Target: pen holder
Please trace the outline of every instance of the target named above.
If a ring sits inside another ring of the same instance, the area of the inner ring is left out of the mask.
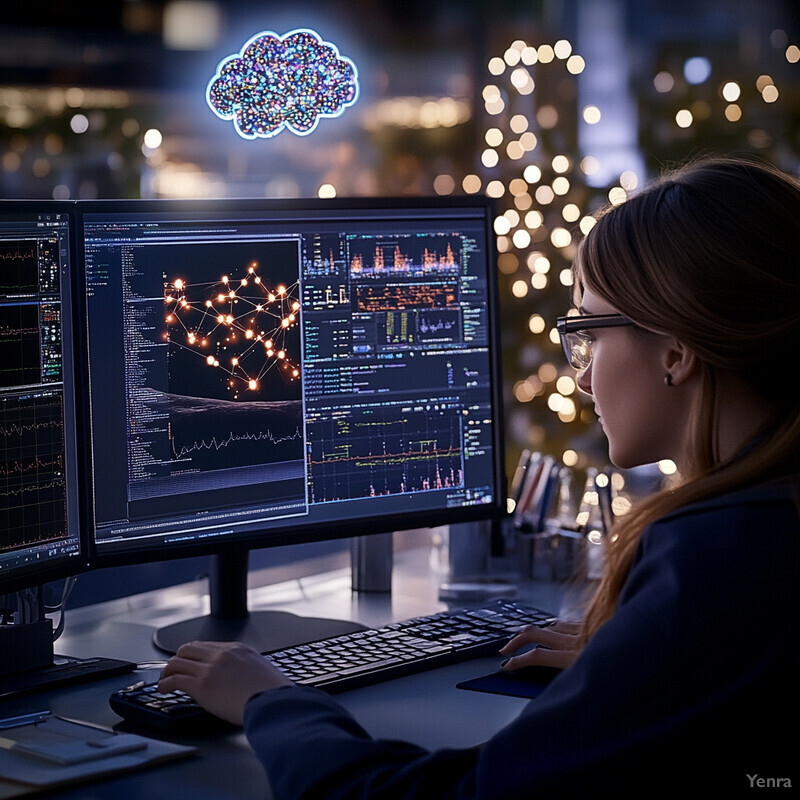
[[[518,533],[517,537],[520,577],[525,580],[552,582],[562,582],[574,578],[583,563],[585,544],[583,536],[580,532],[562,528],[531,533]]]

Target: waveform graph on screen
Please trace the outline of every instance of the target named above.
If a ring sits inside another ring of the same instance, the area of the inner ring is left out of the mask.
[[[0,242],[0,296],[37,292],[39,288],[39,268],[37,256],[37,240],[5,240]]]
[[[41,350],[39,308],[39,302],[0,304],[0,387],[4,388],[34,384],[41,380]]]
[[[66,520],[62,398],[56,394],[39,393],[36,397],[8,395],[0,398],[0,550],[57,540],[65,535]]]
[[[429,235],[395,237],[387,236],[354,238],[350,243],[350,272],[353,277],[384,277],[388,275],[415,277],[442,275],[456,276],[461,269],[462,255],[462,244],[460,236],[444,234]]]
[[[335,412],[311,421],[309,439],[309,466],[315,502],[385,495],[396,495],[459,487],[463,485],[463,451],[461,409],[443,404],[418,407],[394,407]]]
[[[173,395],[169,399],[170,423],[170,456],[174,474],[187,471],[217,476],[218,481],[227,480],[238,474],[237,481],[251,482],[245,472],[248,468],[302,459],[303,442],[302,425],[302,404],[298,401],[249,402],[233,403],[211,399],[202,400]],[[221,483],[215,487],[208,483],[208,488],[225,488]],[[260,473],[253,471],[251,477],[255,479]]]

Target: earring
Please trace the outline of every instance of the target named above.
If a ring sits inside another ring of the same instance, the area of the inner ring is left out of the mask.
[[[667,373],[665,376],[664,381],[666,386],[671,387],[673,386],[673,379],[671,375],[672,374]]]

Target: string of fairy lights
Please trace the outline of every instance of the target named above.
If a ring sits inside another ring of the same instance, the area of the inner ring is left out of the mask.
[[[578,238],[595,224],[590,212],[593,199],[596,206],[598,194],[588,186],[585,178],[597,169],[597,159],[576,157],[577,130],[565,137],[566,126],[577,127],[577,116],[568,112],[569,103],[561,103],[552,88],[540,100],[536,95],[539,82],[551,87],[556,82],[544,72],[559,69],[568,77],[577,78],[588,66],[567,39],[535,46],[523,40],[513,41],[503,54],[489,59],[487,81],[481,92],[486,122],[480,161],[486,176],[485,193],[497,201],[498,214],[493,225],[499,254],[498,266],[511,299],[509,304],[521,311],[519,340],[534,344],[535,362],[529,370],[525,364],[506,364],[518,374],[521,369],[528,373],[521,378],[511,373],[513,401],[523,407],[541,398],[545,407],[565,426],[581,418],[588,424],[591,414],[578,397],[574,373],[559,361],[558,338],[541,297],[558,294],[550,303],[552,310],[567,302],[571,278],[570,267]],[[629,189],[637,184],[633,173],[621,177],[608,198],[615,202],[623,202]],[[603,117],[600,107],[590,104],[579,111],[585,124],[594,125]],[[581,457],[575,449],[567,448],[559,454],[565,465],[576,466]],[[536,426],[523,425],[526,436],[536,436]],[[559,136],[548,135],[557,129]]]

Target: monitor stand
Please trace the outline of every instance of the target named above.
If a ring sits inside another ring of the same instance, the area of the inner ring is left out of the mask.
[[[234,550],[211,556],[209,576],[210,615],[186,620],[157,629],[153,636],[154,646],[169,654],[174,654],[181,644],[190,641],[242,641],[263,653],[283,649],[307,642],[366,629],[361,625],[352,621],[301,616],[288,612],[272,610],[247,611],[247,581],[249,552],[245,550]]]

